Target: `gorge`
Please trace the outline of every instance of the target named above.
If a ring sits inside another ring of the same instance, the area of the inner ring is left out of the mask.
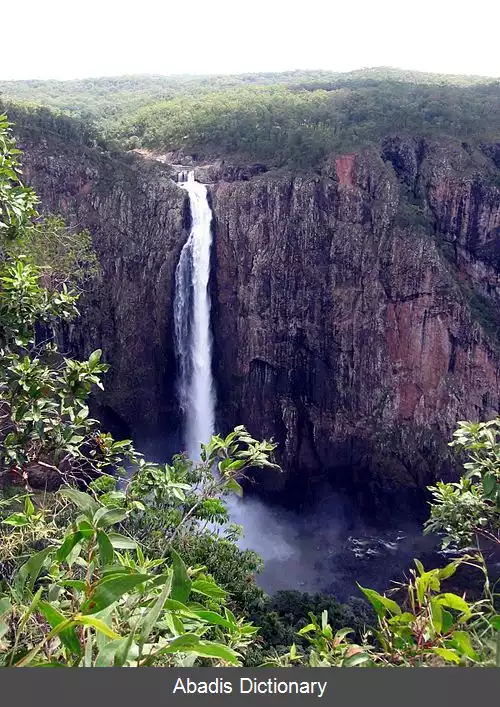
[[[328,520],[330,543],[340,526],[352,524],[351,508],[382,523],[397,514],[415,519],[426,516],[424,488],[438,478],[451,479],[457,467],[447,444],[458,419],[484,419],[498,414],[500,357],[497,338],[500,237],[500,206],[498,146],[485,143],[481,149],[460,142],[410,135],[389,135],[375,147],[330,156],[318,170],[292,171],[256,163],[231,162],[228,158],[195,159],[189,154],[114,153],[69,141],[52,132],[18,126],[18,137],[24,152],[24,176],[38,191],[44,210],[61,213],[72,227],[91,230],[102,274],[82,299],[82,319],[64,332],[68,349],[82,356],[99,346],[112,366],[104,392],[97,397],[99,413],[109,428],[135,437],[141,448],[159,458],[181,449],[183,424],[177,400],[176,363],[186,350],[174,342],[186,342],[178,287],[188,272],[188,243],[197,223],[192,194],[173,181],[181,166],[205,184],[213,218],[210,295],[214,378],[217,391],[216,428],[223,432],[244,423],[256,438],[275,437],[283,473],[258,474],[255,489],[259,497],[288,507],[267,533],[283,540],[275,554],[285,554],[288,534],[279,531],[311,513]],[[312,554],[306,540],[303,555]]]

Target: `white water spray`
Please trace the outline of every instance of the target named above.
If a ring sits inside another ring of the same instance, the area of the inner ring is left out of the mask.
[[[189,237],[181,252],[175,275],[174,319],[175,323],[175,342],[178,361],[178,389],[180,404],[184,419],[184,440],[189,458],[196,462],[200,460],[200,444],[209,442],[214,432],[215,396],[212,374],[212,341],[210,325],[210,298],[208,289],[210,270],[210,253],[212,241],[212,212],[208,203],[206,186],[195,181],[192,171],[187,176],[186,182],[184,172],[178,175],[178,184],[188,191],[191,209],[192,225]],[[292,556],[294,550],[284,537],[291,532],[277,517],[256,499],[239,501],[236,497],[229,496],[227,502],[232,522],[245,525],[245,536],[239,542],[240,548],[253,548],[268,562],[284,561]]]
[[[179,377],[178,381],[180,404],[185,419],[185,445],[189,456],[194,462],[200,459],[200,444],[209,442],[214,432],[215,398],[211,364],[212,360],[212,342],[210,324],[210,298],[208,289],[210,270],[210,254],[212,242],[212,212],[208,202],[206,186],[194,180],[194,172],[189,172],[187,181],[180,184],[189,194],[192,222],[190,235],[182,250],[175,276],[174,318],[175,322],[175,342],[179,365]]]

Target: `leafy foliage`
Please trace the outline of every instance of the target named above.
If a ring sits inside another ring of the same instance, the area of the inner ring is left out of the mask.
[[[124,146],[128,149],[147,148],[164,151],[180,150],[200,156],[229,156],[266,163],[274,167],[317,168],[328,154],[380,143],[381,137],[396,133],[409,133],[427,136],[447,136],[470,142],[497,141],[500,133],[499,110],[500,84],[492,79],[425,74],[380,68],[340,74],[332,72],[287,72],[280,74],[249,74],[238,76],[150,76],[120,77],[68,82],[2,82],[0,88],[10,99],[37,102],[52,109],[48,112],[39,106],[25,109],[15,104],[9,108],[28,129],[41,125],[67,139],[90,145],[99,142],[97,134],[104,135],[109,144]],[[61,111],[76,118],[72,127]],[[402,218],[416,218],[411,208]]]
[[[7,255],[13,259],[23,257],[38,269],[40,280],[44,287],[50,291],[60,288],[65,283],[69,289],[78,291],[85,287],[89,281],[98,275],[98,266],[96,254],[92,246],[92,240],[89,231],[80,231],[76,232],[69,230],[60,216],[49,215],[38,220],[25,235],[21,242],[18,240],[8,244],[6,248]]]
[[[2,616],[0,639],[0,661],[4,666],[51,665],[115,666],[188,665],[199,657],[219,665],[239,664],[243,651],[258,629],[241,619],[237,619],[225,605],[226,594],[199,566],[189,570],[176,552],[170,565],[164,560],[147,558],[133,539],[116,532],[115,528],[134,510],[124,511],[105,505],[88,494],[66,488],[59,493],[72,506],[71,521],[60,538],[53,540],[22,564],[0,597]],[[24,513],[12,514],[3,522],[17,533],[51,512],[46,507],[36,514],[32,500],[27,495]]]
[[[456,483],[447,483],[439,482],[430,488],[433,498],[430,518],[426,525],[426,532],[439,532],[443,534],[445,546],[453,543],[461,547],[471,544],[476,535],[500,545],[500,417],[487,422],[460,422],[451,445],[466,453],[470,461],[464,464],[467,473]]]
[[[37,198],[33,190],[24,186],[20,179],[21,172],[18,157],[20,153],[13,138],[10,133],[10,126],[5,115],[0,115],[0,248],[3,241],[21,237],[32,227],[32,219],[36,214],[35,206],[37,202]]]
[[[167,151],[179,149],[201,155],[239,155],[248,160],[263,161],[275,166],[317,167],[326,155],[379,143],[384,136],[396,133],[450,136],[466,140],[496,139],[500,132],[500,124],[491,117],[497,113],[500,102],[500,87],[497,83],[468,87],[416,85],[390,82],[371,86],[330,87],[327,91],[314,85],[298,90],[283,86],[240,88],[192,96],[178,96],[167,101],[146,106],[124,120],[116,129],[115,137],[132,139],[134,147],[140,146]]]

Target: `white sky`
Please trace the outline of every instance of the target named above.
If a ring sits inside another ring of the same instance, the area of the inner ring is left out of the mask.
[[[343,71],[370,66],[389,66],[426,71],[500,76],[498,29],[500,22],[500,0],[302,0],[232,0],[24,0],[0,11],[2,61],[0,67],[0,79],[56,78],[61,79],[140,73],[230,73],[303,69],[330,69]]]

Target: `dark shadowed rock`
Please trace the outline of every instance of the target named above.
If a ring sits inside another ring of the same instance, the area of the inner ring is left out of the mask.
[[[275,436],[287,474],[261,477],[266,489],[281,494],[284,486],[301,500],[314,482],[329,478],[340,487],[361,489],[377,500],[388,490],[414,501],[414,492],[437,478],[450,476],[452,468],[447,443],[458,419],[490,418],[499,412],[499,363],[494,312],[498,302],[498,268],[500,212],[500,190],[487,184],[463,149],[396,139],[386,142],[380,158],[374,151],[340,156],[330,161],[321,177],[290,176],[257,178],[249,182],[218,183],[212,190],[216,225],[215,289],[217,306],[214,322],[221,417],[229,427],[235,420],[247,425],[255,436]],[[477,316],[478,295],[482,295],[483,319]]]

